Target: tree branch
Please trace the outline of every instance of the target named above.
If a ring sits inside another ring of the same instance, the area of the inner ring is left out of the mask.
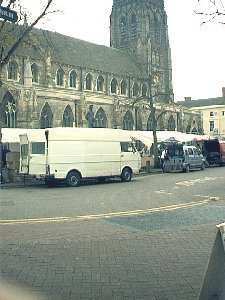
[[[47,11],[48,10],[50,6],[53,1],[54,0],[48,0],[48,1],[42,13],[35,19],[31,25],[27,27],[19,38],[13,45],[10,49],[7,54],[1,62],[1,67],[6,64],[7,64],[10,58],[14,53],[17,49],[26,36],[31,32],[33,28],[39,21],[41,19],[46,15]]]

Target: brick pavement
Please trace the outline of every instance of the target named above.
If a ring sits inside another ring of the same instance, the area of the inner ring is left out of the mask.
[[[210,255],[216,235],[214,224],[167,230],[144,231],[110,222],[106,220],[93,220],[89,221],[60,224],[50,224],[6,226],[0,226],[1,245],[1,265],[2,277],[6,279],[13,279],[20,283],[31,287],[35,291],[41,291],[48,300],[72,300],[79,299],[92,300],[105,300],[110,299],[121,300],[197,300]]]

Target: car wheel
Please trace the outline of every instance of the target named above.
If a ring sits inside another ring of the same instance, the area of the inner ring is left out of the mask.
[[[124,182],[130,182],[132,178],[132,170],[128,168],[124,168],[121,175],[121,180]]]
[[[80,173],[76,171],[73,171],[69,172],[66,178],[66,183],[67,181],[68,186],[73,187],[78,187],[80,185],[81,177]]]

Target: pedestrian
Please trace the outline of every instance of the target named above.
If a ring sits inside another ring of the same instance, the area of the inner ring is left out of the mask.
[[[167,148],[162,151],[160,159],[161,159],[161,168],[164,173],[165,171],[165,164],[166,160],[170,159],[169,158],[168,153],[168,149]]]

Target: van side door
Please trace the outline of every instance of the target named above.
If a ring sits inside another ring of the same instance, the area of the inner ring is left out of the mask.
[[[193,150],[195,158],[195,163],[196,167],[201,167],[203,162],[202,157],[200,151],[196,148],[193,149]]]
[[[195,168],[196,167],[196,163],[194,153],[192,148],[188,148],[187,151],[188,149],[188,155],[189,165],[191,169]]]
[[[28,137],[27,134],[24,134],[19,136],[20,140],[20,173],[25,174],[29,174],[29,162],[30,158],[29,147]]]
[[[136,149],[133,143],[131,142],[120,142],[121,148],[121,173],[124,167],[129,167],[132,169],[133,173],[138,173],[140,169],[141,164],[141,160],[139,152]]]
[[[45,175],[46,173],[46,146],[45,142],[41,141],[31,141],[30,144],[30,158],[29,173],[33,175]]]

